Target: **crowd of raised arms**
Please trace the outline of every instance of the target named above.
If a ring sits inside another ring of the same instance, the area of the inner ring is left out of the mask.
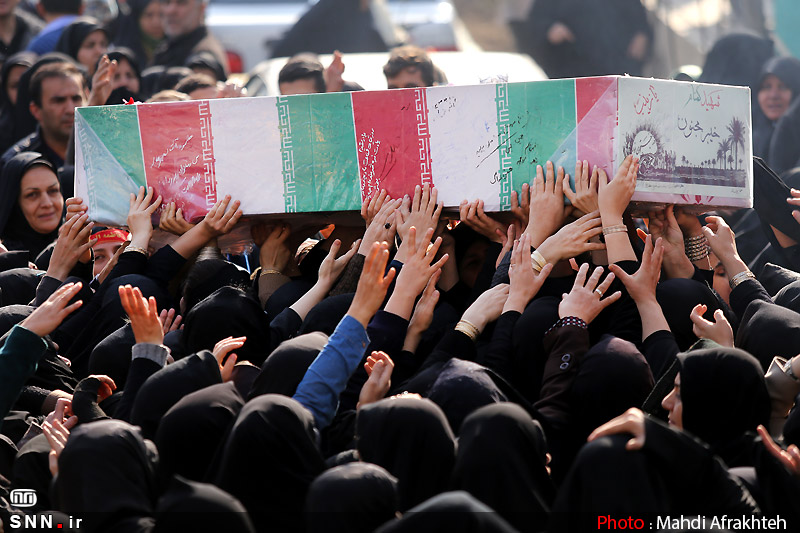
[[[81,1],[39,1],[38,19],[13,1],[0,1],[0,149],[0,492],[0,532],[55,522],[63,531],[110,532],[525,532],[613,529],[688,530],[691,516],[713,530],[800,528],[800,408],[800,194],[800,60],[774,56],[772,42],[747,35],[726,36],[709,54],[702,81],[749,85],[753,93],[754,166],[755,208],[699,214],[671,205],[630,212],[640,161],[629,155],[611,177],[589,160],[566,169],[547,161],[536,167],[536,179],[512,194],[510,213],[487,213],[481,199],[466,198],[457,209],[446,209],[428,184],[396,199],[381,191],[363,202],[360,216],[331,225],[322,216],[245,221],[237,198],[224,197],[201,219],[187,222],[180,207],[145,187],[130,195],[126,229],[101,227],[93,222],[85,198],[74,197],[74,113],[78,106],[243,96],[241,88],[227,82],[226,55],[203,23],[204,0],[127,0],[119,18],[107,24],[80,16]],[[279,79],[283,94],[361,89],[342,77],[347,56],[337,53],[328,68],[308,53],[290,58]],[[421,49],[393,49],[384,68],[388,88],[444,85],[446,78]],[[550,45],[562,48],[583,33],[553,11],[536,19]],[[217,240],[248,223],[257,250],[247,257],[222,254]],[[642,65],[652,34],[633,26],[622,45]],[[299,23],[281,45],[289,57],[306,30]],[[370,3],[353,1],[340,8],[368,14]],[[317,18],[333,0],[321,0]],[[549,67],[565,67],[566,54]]]

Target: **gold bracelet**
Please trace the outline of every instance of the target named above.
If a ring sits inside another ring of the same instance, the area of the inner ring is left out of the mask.
[[[608,235],[614,233],[628,232],[628,228],[624,224],[614,225],[615,226],[604,227],[602,231],[603,235]]]
[[[148,252],[146,248],[138,247],[139,246],[128,245],[124,251],[123,253],[132,252],[137,252],[142,254],[146,256],[148,256]]]
[[[467,336],[472,340],[475,341],[480,334],[480,330],[473,324],[468,321],[462,319],[455,325],[455,330],[463,333]]]
[[[531,254],[532,268],[537,272],[541,272],[541,271],[547,263],[546,259],[542,255],[537,249]]]
[[[282,272],[272,269],[261,269],[261,271],[259,275],[272,274],[282,275]]]
[[[748,270],[739,273],[735,275],[730,279],[729,284],[732,290],[743,282],[748,279],[756,279],[754,274]]]

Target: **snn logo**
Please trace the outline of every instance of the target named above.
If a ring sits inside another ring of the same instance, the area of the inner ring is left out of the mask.
[[[13,489],[10,494],[10,498],[11,504],[17,507],[31,507],[37,504],[37,496],[35,490],[31,489]]]

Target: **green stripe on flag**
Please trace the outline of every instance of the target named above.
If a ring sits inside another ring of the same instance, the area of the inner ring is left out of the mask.
[[[575,142],[567,142],[576,128],[575,91],[574,80],[553,80],[532,83],[497,84],[496,91],[497,121],[501,185],[500,196],[501,211],[510,209],[510,195],[512,190],[520,191],[523,183],[531,183],[536,174],[536,165],[544,165],[551,157],[557,165],[559,161],[575,161]],[[558,154],[559,149],[570,153]],[[571,173],[573,169],[565,168],[566,173]]]
[[[282,142],[284,190],[286,212],[359,210],[361,204],[359,175],[357,161],[351,99],[349,93],[331,93],[322,95],[279,97],[277,102]]]
[[[140,186],[146,186],[146,181],[142,157],[142,148],[139,133],[138,113],[135,105],[117,105],[113,106],[83,107],[76,110],[101,141],[110,154],[133,182]]]

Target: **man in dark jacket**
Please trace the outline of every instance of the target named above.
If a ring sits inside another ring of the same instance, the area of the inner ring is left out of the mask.
[[[154,65],[173,66],[185,66],[189,57],[201,51],[207,51],[214,55],[228,74],[228,65],[226,53],[220,42],[210,33],[205,25],[205,11],[208,0],[161,0],[162,20],[165,35],[168,39],[156,49],[155,56],[153,61]]]

